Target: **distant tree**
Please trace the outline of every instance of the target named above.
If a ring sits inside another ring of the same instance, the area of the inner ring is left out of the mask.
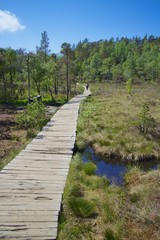
[[[61,52],[63,55],[64,62],[66,67],[66,90],[67,102],[69,99],[69,95],[71,91],[71,81],[69,79],[69,68],[71,61],[72,60],[74,55],[73,52],[72,47],[71,49],[71,44],[65,42],[65,44],[64,42],[61,46]]]
[[[39,56],[35,55],[33,55],[30,60],[31,76],[32,76],[33,86],[37,87],[36,88],[37,93],[40,95],[41,95],[42,91],[42,87],[44,79],[46,72],[46,68],[45,70],[44,63],[40,60]]]
[[[41,40],[40,47],[37,47],[37,52],[44,60],[45,63],[47,61],[47,57],[50,52],[49,47],[49,38],[46,31],[45,30],[42,34],[41,32]]]
[[[47,93],[48,91],[52,99],[53,102],[54,99],[53,94],[53,92],[56,96],[58,92],[58,87],[57,74],[57,70],[58,68],[57,63],[55,58],[51,57],[50,58],[44,66],[45,70],[45,74],[43,82],[43,86],[45,87]]]
[[[0,49],[0,80],[1,90],[0,88],[1,92],[1,101],[3,98],[3,101],[6,101],[7,99],[7,80],[5,75],[7,67],[6,64],[5,54],[5,50],[4,49]]]

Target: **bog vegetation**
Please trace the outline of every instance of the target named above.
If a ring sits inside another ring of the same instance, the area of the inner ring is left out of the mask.
[[[80,109],[80,115],[78,123],[78,132],[76,142],[78,149],[83,150],[87,144],[94,148],[97,153],[105,156],[106,157],[120,159],[124,161],[139,161],[160,158],[160,129],[159,96],[160,86],[156,83],[151,83],[136,84],[132,85],[132,96],[129,95],[127,90],[125,84],[99,84],[94,84],[91,88],[93,95],[87,99]]]
[[[159,215],[159,210],[160,204],[158,200],[160,196],[159,189],[160,174],[159,170],[151,171],[147,173],[143,172],[138,167],[129,168],[124,177],[124,186],[109,185],[107,178],[94,175],[95,166],[82,162],[80,155],[76,154],[73,159],[70,166],[70,172],[67,181],[63,198],[63,205],[60,218],[58,240],[64,239],[68,240],[83,239],[116,240],[137,240],[142,239],[149,240],[151,239],[158,240],[160,231],[159,226],[160,222]]]
[[[100,177],[95,175],[96,166],[91,162],[84,163],[80,154],[76,154],[72,160],[63,199],[63,206],[60,219],[59,232],[58,239],[74,240],[77,239],[128,240],[151,239],[158,240],[160,232],[159,226],[160,224],[160,204],[158,200],[160,197],[160,169],[145,172],[138,167],[128,167],[123,179],[122,187],[110,183],[106,177]],[[160,119],[159,110],[159,98],[157,98],[160,89],[158,83],[145,83],[136,85],[132,85],[132,94],[128,93],[126,88],[126,84],[105,84],[90,85],[92,92],[92,96],[87,98],[81,105],[79,114],[76,143],[76,148],[82,151],[88,144],[94,148],[97,153],[114,160],[116,157],[121,161],[151,161],[155,158],[159,158],[160,154],[159,143],[160,145],[159,126]]]

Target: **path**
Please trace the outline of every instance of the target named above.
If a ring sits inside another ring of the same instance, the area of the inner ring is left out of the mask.
[[[76,96],[58,110],[51,120],[42,130],[33,141],[13,159],[0,173],[0,239],[15,239],[28,240],[32,239],[39,240],[56,239],[58,223],[58,218],[61,206],[61,200],[67,176],[69,170],[69,166],[72,156],[75,140],[75,134],[77,122],[79,105],[80,103],[90,92],[85,90],[83,95]]]

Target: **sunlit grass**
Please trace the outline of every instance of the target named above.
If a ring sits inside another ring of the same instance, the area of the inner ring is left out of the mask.
[[[87,99],[82,105],[80,111],[80,115],[78,123],[78,133],[76,143],[80,150],[85,147],[84,143],[91,145],[95,149],[97,153],[110,157],[112,156],[126,160],[132,161],[137,160],[147,159],[154,156],[156,158],[160,156],[160,135],[157,134],[160,124],[159,100],[157,96],[158,96],[160,90],[160,86],[153,84],[133,85],[133,90],[132,99],[128,98],[125,87],[122,85],[118,86],[103,84],[103,90],[98,86],[94,85],[90,88],[93,92],[93,96]],[[144,103],[148,104],[151,116],[156,120],[156,129],[146,134],[143,134],[139,132],[134,123],[137,119],[138,115],[141,111]]]

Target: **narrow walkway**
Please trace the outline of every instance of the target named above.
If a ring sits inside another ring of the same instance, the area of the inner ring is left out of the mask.
[[[0,239],[16,239],[27,240],[34,239],[39,240],[56,239],[57,235],[58,219],[61,206],[61,201],[64,188],[74,147],[79,106],[80,102],[91,92],[85,90],[84,94],[75,97],[57,111],[50,121],[30,144],[13,159],[0,173]]]

